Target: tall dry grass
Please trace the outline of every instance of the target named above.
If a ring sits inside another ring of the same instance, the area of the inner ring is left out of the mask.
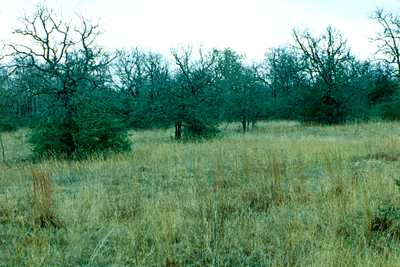
[[[168,131],[135,131],[132,136],[133,148],[129,154],[95,157],[82,161],[49,160],[39,163],[27,162],[29,149],[24,142],[25,132],[3,134],[5,161],[0,163],[0,266],[400,266],[400,231],[399,222],[400,192],[395,179],[399,177],[399,123],[379,122],[338,126],[304,126],[295,122],[271,122],[259,125],[250,132],[243,135],[237,125],[229,125],[221,138],[197,143],[179,143],[172,140]]]

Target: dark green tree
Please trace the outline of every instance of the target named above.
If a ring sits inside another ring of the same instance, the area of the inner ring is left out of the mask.
[[[218,131],[217,126],[219,122],[219,113],[218,106],[220,98],[219,93],[215,87],[215,75],[216,53],[213,51],[206,53],[200,48],[196,59],[192,53],[192,48],[179,48],[171,50],[176,67],[173,71],[170,86],[163,88],[164,89],[160,107],[162,112],[165,116],[175,127],[175,136],[178,140],[185,135],[190,138],[205,137],[213,137]]]
[[[304,71],[305,67],[298,53],[294,53],[296,52],[288,46],[282,46],[280,47],[271,49],[266,53],[263,60],[257,69],[258,78],[264,83],[270,97],[267,107],[266,114],[269,118],[288,119],[302,119],[302,113],[301,113],[307,90],[305,89],[309,87],[309,81]]]
[[[375,81],[368,92],[367,96],[372,117],[378,117],[384,119],[395,120],[400,119],[400,92],[398,89],[398,83],[393,79],[392,79],[385,74],[381,74],[377,76]]]
[[[218,90],[221,95],[223,100],[222,111],[222,117],[225,121],[232,122],[241,122],[244,133],[249,129],[250,123],[255,123],[257,119],[263,116],[265,104],[265,91],[256,74],[253,68],[245,65],[244,61],[245,57],[228,48],[218,52],[216,71],[217,76],[216,83]]]

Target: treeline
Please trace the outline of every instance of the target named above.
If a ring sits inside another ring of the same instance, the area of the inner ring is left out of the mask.
[[[377,43],[376,60],[360,60],[355,57],[342,34],[329,25],[321,35],[313,34],[309,29],[294,29],[292,33],[293,43],[269,49],[259,62],[247,63],[245,57],[228,48],[222,50],[185,47],[172,48],[170,57],[137,47],[109,53],[96,43],[96,37],[101,33],[98,25],[78,15],[75,24],[67,22],[46,6],[38,6],[35,12],[21,17],[24,26],[14,32],[27,41],[19,44],[6,44],[0,63],[2,67],[0,90],[0,130],[11,130],[25,125],[34,129],[31,141],[36,155],[53,154],[82,155],[92,152],[129,149],[126,133],[128,128],[174,127],[176,138],[212,137],[218,133],[218,125],[222,122],[240,122],[244,131],[260,120],[287,119],[326,124],[335,124],[355,120],[400,118],[400,92],[398,88],[400,73],[400,28],[398,15],[378,9],[371,18],[381,25],[381,32],[369,40]]]

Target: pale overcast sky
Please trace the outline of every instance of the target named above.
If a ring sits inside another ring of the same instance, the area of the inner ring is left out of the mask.
[[[107,31],[100,40],[102,44],[111,48],[131,47],[138,45],[143,48],[148,48],[165,54],[169,53],[170,48],[181,44],[186,45],[196,45],[201,44],[207,48],[215,47],[220,48],[229,47],[241,54],[246,54],[248,58],[252,60],[261,59],[268,48],[276,47],[288,42],[292,42],[291,31],[293,27],[300,28],[307,27],[317,34],[330,25],[342,32],[348,40],[354,54],[362,58],[367,58],[374,50],[374,45],[368,43],[366,36],[372,36],[379,29],[377,23],[368,18],[368,14],[372,14],[377,7],[383,7],[388,10],[396,12],[400,9],[400,0],[200,0],[50,0],[44,1],[57,10],[62,8],[65,15],[70,11],[80,11],[88,17],[95,18],[101,17],[100,24]],[[33,0],[0,0],[0,40],[6,42],[10,38],[6,35],[12,32],[12,28],[17,26],[18,11],[23,9],[29,12],[34,4],[44,2]]]

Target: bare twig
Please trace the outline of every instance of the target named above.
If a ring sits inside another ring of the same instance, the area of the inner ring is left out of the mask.
[[[104,244],[115,228],[115,226],[102,240],[97,246],[95,249],[95,250],[89,262],[89,266],[91,263],[94,259],[97,254]]]

